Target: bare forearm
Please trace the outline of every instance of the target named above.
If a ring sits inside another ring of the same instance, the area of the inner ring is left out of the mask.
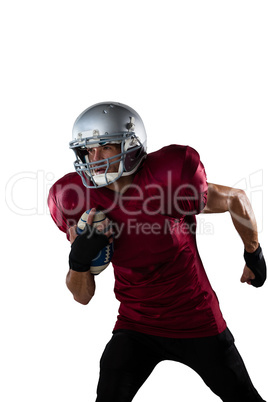
[[[257,225],[254,213],[251,204],[244,191],[238,189],[236,193],[231,199],[229,205],[229,210],[233,223],[243,242],[246,250],[251,253],[255,251],[258,247],[258,238]]]
[[[95,292],[95,282],[94,277],[89,271],[85,272],[77,272],[70,269],[67,275],[66,279],[66,283],[67,287],[73,295],[74,299],[78,302],[85,305],[89,303]]]
[[[229,187],[208,183],[208,199],[207,204],[203,212],[206,213],[216,213],[229,212],[231,216],[234,225],[244,244],[245,248],[248,252],[254,252],[258,246],[258,238],[257,225],[253,210],[247,196],[243,190],[236,189]]]

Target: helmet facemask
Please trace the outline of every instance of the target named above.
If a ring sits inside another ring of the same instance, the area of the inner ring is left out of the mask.
[[[102,136],[97,143],[96,138],[88,137],[85,138],[81,141],[72,141],[70,144],[70,148],[74,150],[76,156],[76,160],[74,163],[75,171],[81,176],[83,184],[88,188],[106,186],[115,182],[122,176],[127,176],[133,174],[137,169],[141,162],[146,156],[146,154],[141,143],[134,133],[124,133],[114,137],[108,136]],[[108,144],[120,144],[121,152],[111,157],[92,162],[90,162],[88,148],[103,146]],[[119,163],[118,172],[109,172],[111,165]],[[96,174],[96,169],[105,169],[105,172],[100,174]]]

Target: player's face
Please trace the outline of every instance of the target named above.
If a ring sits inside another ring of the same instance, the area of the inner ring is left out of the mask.
[[[94,165],[94,175],[106,173],[105,172],[106,168],[98,168],[98,164],[97,162],[104,159],[110,158],[120,153],[121,151],[121,145],[119,144],[108,144],[106,145],[97,147],[89,148],[88,149],[88,153],[90,162],[96,162],[96,165]],[[119,162],[117,163],[111,164],[108,170],[109,173],[118,172],[119,166]],[[119,156],[118,158],[113,160],[114,161],[118,160],[121,158]]]

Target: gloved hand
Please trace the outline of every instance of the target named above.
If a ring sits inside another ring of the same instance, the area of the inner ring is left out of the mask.
[[[72,270],[79,272],[87,272],[90,268],[91,262],[98,254],[103,248],[109,244],[109,240],[107,236],[102,232],[98,231],[95,227],[86,223],[85,228],[81,234],[77,236],[72,244],[71,249],[69,256],[69,265]]]
[[[260,245],[259,246],[253,253],[250,253],[245,250],[244,253],[244,257],[247,267],[254,273],[255,277],[256,278],[251,280],[251,284],[255,287],[259,287],[263,286],[264,282],[266,281],[267,273],[266,265],[264,257]]]

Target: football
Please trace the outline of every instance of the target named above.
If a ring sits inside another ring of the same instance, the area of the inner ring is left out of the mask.
[[[96,257],[92,260],[91,264],[90,271],[93,275],[97,275],[103,271],[105,269],[106,269],[110,262],[113,254],[114,249],[113,248],[113,243],[114,242],[110,243],[102,249]],[[77,225],[77,231],[78,235],[82,233],[85,227],[90,209],[86,211],[85,211],[80,218]],[[106,218],[105,214],[101,211],[97,210],[94,216],[93,225],[93,227],[97,227],[100,223],[104,221]]]

